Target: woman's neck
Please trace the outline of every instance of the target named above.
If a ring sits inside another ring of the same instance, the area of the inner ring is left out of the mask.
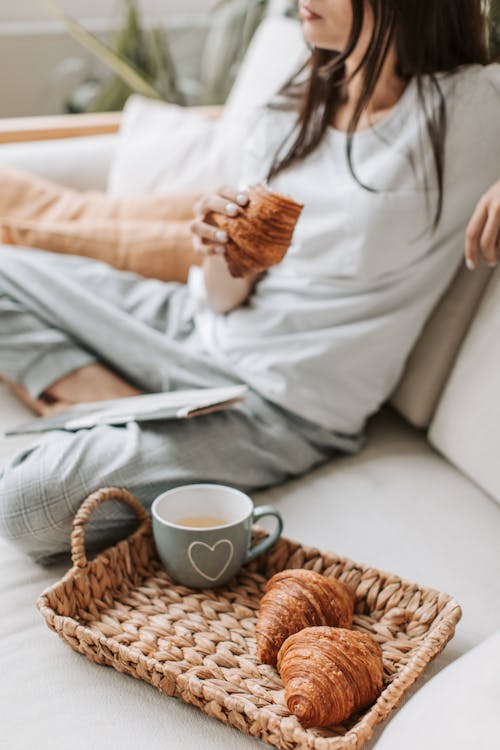
[[[355,130],[363,130],[371,127],[379,120],[386,116],[397,103],[401,97],[407,85],[407,81],[398,76],[396,72],[396,57],[394,48],[391,48],[385,61],[375,88],[365,109],[357,125]],[[338,130],[347,132],[358,101],[361,95],[363,86],[363,77],[359,71],[354,77],[350,77],[360,62],[356,57],[352,56],[346,60],[346,71],[348,78],[345,99],[338,105],[331,124]]]

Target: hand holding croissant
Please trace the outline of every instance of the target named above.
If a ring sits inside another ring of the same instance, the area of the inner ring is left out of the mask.
[[[269,190],[264,184],[259,183],[246,189],[250,202],[244,212],[234,218],[228,218],[223,213],[210,212],[207,218],[213,220],[217,226],[225,231],[229,237],[225,252],[225,256],[230,273],[235,278],[259,273],[280,262],[285,255],[290,245],[295,227],[304,205],[287,196]]]

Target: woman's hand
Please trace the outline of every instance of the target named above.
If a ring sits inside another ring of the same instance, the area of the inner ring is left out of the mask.
[[[262,274],[235,278],[231,275],[224,255],[225,247],[229,237],[225,232],[207,221],[207,214],[212,211],[222,213],[230,217],[238,216],[249,202],[249,197],[245,192],[224,185],[214,194],[202,195],[195,203],[193,209],[196,216],[189,226],[194,237],[193,243],[196,250],[203,254],[204,281],[208,305],[215,311],[222,314],[226,313],[240,306],[250,295],[258,279]]]
[[[482,197],[478,203],[467,227],[465,253],[466,265],[471,271],[477,267],[479,250],[481,251],[485,260],[490,267],[496,267],[500,252],[500,181],[497,181]]]
[[[233,218],[240,214],[249,201],[248,195],[244,192],[228,186],[221,186],[216,193],[208,193],[203,195],[195,202],[193,209],[195,217],[190,225],[190,229],[193,234],[193,242],[195,250],[206,256],[224,252],[228,237],[226,232],[207,220],[207,215],[211,212],[217,212]]]

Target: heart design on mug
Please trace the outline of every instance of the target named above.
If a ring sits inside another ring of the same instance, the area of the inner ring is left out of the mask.
[[[233,559],[234,549],[232,542],[227,539],[221,539],[211,546],[204,542],[199,541],[195,541],[190,544],[188,548],[188,556],[191,563],[196,572],[208,581],[215,582],[227,569]],[[226,553],[221,557],[217,549],[220,545],[224,546],[219,549],[226,548]],[[216,572],[216,575],[211,575],[205,571],[208,569],[212,573]]]

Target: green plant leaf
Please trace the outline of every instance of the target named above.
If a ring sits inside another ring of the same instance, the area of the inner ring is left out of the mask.
[[[51,0],[45,0],[48,9],[55,17],[62,21],[71,35],[96,56],[106,65],[128,86],[134,91],[145,96],[156,99],[163,99],[159,91],[148,81],[131,65],[71,17],[66,14]]]
[[[492,59],[500,61],[500,0],[491,0],[489,12],[490,16],[490,48]]]
[[[170,51],[165,32],[162,28],[156,28],[151,31],[151,55],[155,65],[156,70],[155,83],[158,90],[166,101],[174,102],[181,105],[185,105],[185,97],[181,90],[176,65]]]

